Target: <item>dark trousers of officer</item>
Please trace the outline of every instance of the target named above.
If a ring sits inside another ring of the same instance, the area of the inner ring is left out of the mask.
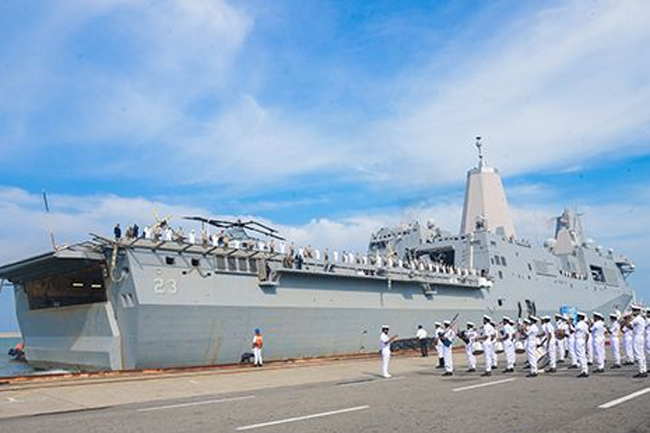
[[[428,357],[428,340],[425,338],[419,340],[420,348],[422,356],[423,357]]]

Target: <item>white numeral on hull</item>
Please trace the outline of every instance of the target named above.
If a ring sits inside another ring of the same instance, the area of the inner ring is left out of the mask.
[[[161,278],[154,278],[154,292],[158,294],[176,294],[178,291],[177,283],[175,279],[169,279],[166,281]]]

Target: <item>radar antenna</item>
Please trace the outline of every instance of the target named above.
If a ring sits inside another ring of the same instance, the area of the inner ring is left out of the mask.
[[[484,164],[483,156],[482,151],[482,147],[483,145],[481,141],[481,136],[477,136],[476,139],[476,144],[475,144],[478,150],[479,161],[478,168],[483,168]]]

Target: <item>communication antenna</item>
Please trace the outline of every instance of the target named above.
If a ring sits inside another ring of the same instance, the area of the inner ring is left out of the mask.
[[[478,167],[481,168],[484,166],[484,163],[482,151],[482,147],[483,145],[481,141],[481,136],[477,136],[476,139],[476,144],[475,144],[478,150],[479,162],[479,163]]]
[[[48,227],[50,238],[54,252],[55,251],[59,250],[58,249],[55,239],[52,225],[50,209],[47,197],[45,190],[44,189],[42,193],[46,214]]]

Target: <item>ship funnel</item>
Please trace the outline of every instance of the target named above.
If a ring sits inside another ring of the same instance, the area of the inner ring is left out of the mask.
[[[477,137],[476,142],[479,157],[478,166],[468,171],[465,198],[460,234],[465,235],[478,230],[486,230],[509,237],[517,237],[514,227],[499,172],[496,168],[488,166],[483,157],[481,137]]]

